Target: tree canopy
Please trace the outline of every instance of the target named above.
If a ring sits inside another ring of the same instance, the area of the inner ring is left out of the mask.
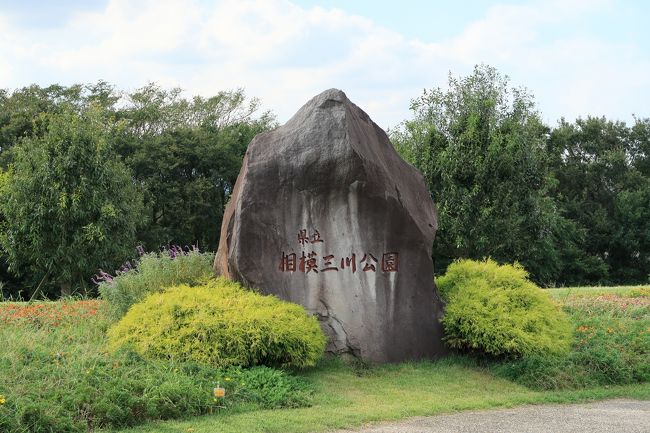
[[[423,172],[439,211],[440,224],[433,252],[437,272],[442,273],[454,259],[491,257],[502,262],[518,261],[543,285],[647,282],[650,263],[648,252],[650,193],[648,166],[649,120],[636,120],[634,127],[600,118],[578,119],[574,125],[562,120],[555,129],[542,124],[531,94],[523,88],[510,87],[508,78],[490,66],[480,65],[467,77],[449,77],[448,89],[425,90],[422,95],[412,101],[413,118],[402,123],[391,135],[395,146],[402,156]]]
[[[142,219],[142,194],[133,182],[129,170],[118,158],[109,139],[110,135],[98,109],[92,108],[81,114],[65,108],[59,113],[40,114],[42,127],[45,131],[22,141],[15,149],[14,160],[3,186],[0,208],[4,220],[0,237],[0,244],[5,252],[12,269],[19,274],[28,274],[45,282],[51,281],[61,288],[62,294],[69,294],[72,285],[86,287],[95,269],[118,267],[136,241],[136,230]]]
[[[130,93],[119,92],[108,83],[102,81],[88,85],[38,87],[34,85],[12,92],[0,91],[0,188],[4,193],[0,213],[3,241],[0,256],[0,278],[6,284],[5,293],[13,295],[26,286],[34,289],[42,280],[55,284],[45,291],[55,295],[61,290],[84,288],[100,267],[111,271],[134,254],[136,244],[142,244],[150,251],[172,244],[197,245],[206,250],[216,250],[223,211],[237,176],[248,142],[258,133],[274,126],[274,118],[267,112],[260,112],[259,100],[246,98],[243,89],[219,92],[215,96],[186,98],[180,89],[165,89],[152,83]],[[88,250],[90,243],[98,246],[92,253]],[[111,223],[124,228],[118,231]]]
[[[556,180],[550,192],[564,216],[573,222],[578,233],[578,248],[582,253],[578,260],[567,259],[567,268],[559,280],[568,283],[595,283],[644,282],[650,272],[650,172],[648,168],[648,151],[650,147],[650,119],[636,120],[631,128],[624,123],[611,121],[604,118],[587,117],[570,124],[563,119],[553,131],[548,142],[548,152],[551,162],[551,171]]]
[[[187,97],[179,88],[168,89],[152,83],[131,92],[118,91],[109,83],[102,81],[92,84],[36,86],[0,91],[0,286],[2,296],[31,295],[37,287],[49,296],[86,287],[99,268],[111,271],[135,253],[134,247],[139,244],[152,251],[169,244],[197,245],[206,250],[217,249],[223,212],[235,182],[248,144],[256,134],[276,127],[272,114],[261,111],[258,99],[246,97],[242,89],[218,92],[210,97]],[[490,66],[479,65],[466,77],[449,76],[448,87],[426,90],[410,104],[413,116],[391,132],[391,139],[402,156],[422,172],[439,211],[440,225],[433,252],[436,272],[441,274],[454,259],[491,257],[500,262],[520,262],[537,282],[544,285],[645,283],[650,275],[650,119],[636,118],[631,125],[601,117],[587,117],[545,126],[529,90],[511,85],[509,79]]]

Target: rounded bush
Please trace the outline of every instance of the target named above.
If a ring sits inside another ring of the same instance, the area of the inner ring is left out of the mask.
[[[535,354],[560,354],[568,351],[571,340],[571,327],[567,316],[552,300],[549,295],[529,280],[527,272],[519,265],[499,265],[492,260],[488,259],[483,261],[461,260],[450,265],[445,275],[437,279],[438,288],[446,304],[444,316],[442,320],[446,343],[454,348],[495,355],[525,356]]]
[[[114,350],[123,346],[130,346],[145,357],[195,362],[219,367],[263,365],[285,367],[301,367],[314,365],[323,355],[326,339],[315,317],[309,315],[301,306],[280,300],[272,296],[264,296],[244,289],[236,283],[220,278],[211,280],[204,285],[192,287],[183,285],[171,288],[161,293],[152,294],[130,308],[127,314],[109,330],[109,349]]]

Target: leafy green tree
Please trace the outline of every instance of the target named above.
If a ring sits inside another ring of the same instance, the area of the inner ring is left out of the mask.
[[[567,217],[573,221],[578,229],[584,233],[580,240],[579,248],[585,252],[581,261],[574,260],[561,279],[567,282],[577,284],[639,283],[647,281],[650,267],[650,173],[648,169],[648,151],[650,147],[650,120],[636,120],[634,127],[628,127],[625,123],[611,121],[604,118],[589,117],[570,123],[562,120],[552,133],[548,144],[554,176],[558,179],[552,191],[554,198]]]
[[[137,182],[144,187],[147,224],[142,229],[139,236],[150,250],[166,244],[199,244],[202,249],[213,250],[218,246],[222,214],[240,168],[247,145],[255,135],[273,126],[273,118],[266,112],[258,116],[259,104],[258,100],[247,100],[242,90],[222,92],[211,98],[194,97],[190,100],[182,98],[180,89],[165,90],[154,84],[150,84],[128,96],[130,104],[123,114],[124,127],[119,136],[119,151],[133,172]]]
[[[461,78],[449,76],[449,89],[425,90],[422,96],[412,101],[413,119],[405,122],[391,136],[400,154],[423,173],[439,211],[439,228],[433,253],[437,273],[443,273],[450,262],[457,258],[479,259],[490,256],[499,261],[522,263],[536,281],[550,284],[562,265],[558,253],[558,215],[552,200],[546,196],[549,179],[545,148],[548,129],[541,121],[535,108],[532,96],[523,89],[510,87],[508,79],[489,66],[476,66],[471,75]]]
[[[47,120],[47,116],[39,116],[44,113],[59,113],[64,109],[79,112],[88,108],[91,104],[103,107],[106,114],[114,111],[115,104],[119,100],[119,96],[113,87],[104,81],[98,81],[97,83],[86,85],[76,84],[68,87],[54,84],[44,88],[34,84],[11,92],[0,90],[0,167],[7,167],[11,161],[11,149],[23,139],[43,132],[47,129],[40,123]]]
[[[95,113],[108,127],[109,140],[132,172],[136,183],[144,191],[145,205],[143,216],[146,221],[138,230],[137,237],[150,249],[156,249],[162,245],[173,243],[185,244],[198,243],[202,248],[217,249],[222,213],[237,176],[247,145],[256,134],[274,126],[273,117],[267,112],[260,112],[258,99],[248,99],[242,90],[222,91],[211,97],[185,98],[181,89],[166,89],[151,83],[131,93],[118,92],[108,83],[100,81],[93,84],[84,85],[39,87],[35,85],[12,91],[0,91],[0,167],[8,168],[14,158],[14,150],[21,141],[41,137],[47,130],[51,115],[60,114],[64,111],[81,114],[93,107],[102,107]],[[0,255],[0,263],[9,259]]]
[[[58,85],[43,87],[33,85],[12,91],[0,90],[0,170],[8,168],[12,161],[13,149],[24,139],[41,135],[47,130],[47,126],[42,122],[47,122],[48,117],[42,114],[60,113],[64,108],[78,112],[89,107],[91,103],[105,108],[104,115],[114,117],[115,112],[114,107],[119,97],[112,86],[105,82],[100,81],[94,84],[84,85],[75,85],[67,87]],[[8,258],[0,250],[0,282],[5,297],[20,297],[25,288],[30,285],[31,275],[27,274],[20,277],[8,271]]]
[[[2,255],[0,250],[0,301],[9,298],[20,298],[22,287],[23,285],[19,278],[9,272],[9,269],[6,256]],[[10,173],[3,171],[0,167],[0,197],[3,197],[3,192]],[[2,213],[0,213],[0,228],[3,222]]]
[[[39,279],[41,288],[50,283],[58,286],[62,294],[69,294],[73,289],[86,288],[91,276],[100,268],[114,270],[130,253],[136,241],[135,233],[143,214],[142,195],[133,181],[131,174],[116,154],[104,110],[93,105],[79,112],[75,107],[62,107],[59,113],[41,114],[38,123],[44,130],[22,140],[15,148],[13,165],[2,191],[0,210],[3,219],[0,244],[14,272],[31,275]]]

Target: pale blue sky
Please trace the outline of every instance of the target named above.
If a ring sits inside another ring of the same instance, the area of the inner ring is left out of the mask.
[[[166,86],[180,86],[190,94],[209,95],[228,88],[244,87],[250,96],[256,96],[284,122],[311,96],[329,87],[341,88],[383,127],[391,127],[409,117],[408,102],[426,88],[445,86],[447,73],[467,74],[476,63],[489,63],[511,78],[513,84],[529,87],[545,120],[553,125],[560,116],[599,115],[630,121],[633,113],[642,117],[650,117],[650,9],[649,2],[602,0],[500,1],[403,1],[399,2],[361,1],[276,0],[252,1],[166,0],[0,1],[0,87],[10,89],[32,84],[92,82],[102,78],[128,91],[154,80]]]

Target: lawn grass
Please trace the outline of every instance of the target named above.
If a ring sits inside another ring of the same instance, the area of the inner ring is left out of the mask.
[[[127,432],[134,433],[175,432],[288,432],[317,432],[358,426],[372,422],[399,420],[407,417],[432,415],[470,409],[483,409],[531,404],[580,402],[607,398],[624,397],[650,400],[650,382],[622,386],[606,384],[600,386],[580,387],[589,380],[573,384],[560,374],[560,386],[577,386],[573,389],[536,390],[495,375],[497,364],[480,362],[467,357],[453,356],[437,361],[407,363],[370,368],[366,370],[352,367],[336,360],[325,361],[316,369],[302,373],[317,389],[313,406],[308,408],[264,411],[243,411],[227,412],[180,421],[161,422],[145,425]],[[567,303],[576,327],[580,327],[581,321],[594,317],[597,323],[605,327],[604,336],[594,342],[616,344],[616,338],[629,338],[624,335],[607,332],[609,326],[620,325],[630,326],[637,318],[650,327],[650,316],[643,307],[627,308],[613,315],[611,309],[580,312],[574,303],[583,300],[600,302],[597,298],[606,294],[604,301],[609,302],[612,295],[623,298],[641,294],[648,297],[647,286],[603,288],[581,287],[551,290],[552,296],[562,303]],[[577,368],[573,359],[566,367],[568,376],[574,370],[583,374],[592,374]],[[555,379],[551,369],[549,380]],[[578,356],[586,352],[579,350]],[[587,358],[593,356],[587,351]]]
[[[464,410],[509,407],[525,404],[580,402],[608,398],[621,397],[641,399],[650,399],[650,384],[605,387],[582,390],[554,392],[539,392],[496,377],[467,358],[451,357],[442,360],[382,366],[360,371],[335,360],[322,363],[319,367],[303,374],[316,386],[317,391],[313,406],[309,408],[227,412],[180,421],[157,422],[122,431],[131,433],[178,432],[211,433],[217,431],[224,433],[260,432],[274,433],[322,432],[335,429],[353,427],[373,422],[396,420],[414,416],[425,416]]]
[[[616,294],[620,296],[626,296],[641,290],[650,290],[650,285],[638,285],[634,286],[591,286],[573,287],[555,288],[545,289],[554,299],[564,299],[570,296],[597,296],[607,294]]]
[[[425,416],[464,410],[506,407],[529,404],[582,402],[615,397],[650,399],[650,382],[557,390],[536,390],[498,376],[492,366],[463,356],[451,356],[442,360],[370,367],[357,364],[347,364],[338,359],[326,359],[315,368],[295,373],[315,388],[311,406],[293,409],[263,409],[251,404],[234,404],[225,409],[216,409],[213,414],[171,421],[152,422],[124,430],[103,430],[123,433],[168,432],[321,432],[383,421],[392,421],[414,416]],[[127,379],[135,386],[141,384],[149,392],[155,392],[163,382],[185,384],[187,396],[199,390],[191,375],[160,362],[152,363],[137,361],[130,367],[115,363],[105,351],[105,323],[91,310],[67,308],[65,303],[43,303],[48,308],[31,308],[39,303],[27,303],[29,316],[13,318],[0,326],[0,393],[8,397],[5,409],[17,399],[28,399],[36,405],[45,404],[43,416],[62,417],[66,414],[56,412],[57,401],[77,394],[82,384],[91,399],[106,398],[107,404],[115,400],[103,388],[127,399],[134,391],[120,388]],[[640,290],[645,294],[644,285],[638,287],[549,289],[558,302],[581,301],[605,295],[631,296]],[[64,322],[51,328],[47,325],[66,319],[50,313],[50,306],[71,316],[77,315],[76,325],[69,326]],[[628,320],[638,316],[650,327],[650,315],[633,305],[638,314],[631,316],[610,315],[604,318],[614,321],[622,317]],[[608,333],[610,324],[603,322],[603,338],[619,338],[619,331]],[[14,321],[29,320],[37,326],[22,327]],[[93,368],[98,370],[97,381],[91,381]],[[7,308],[22,303],[0,303]],[[105,386],[111,379],[115,384],[115,389]],[[576,322],[576,326],[596,326]],[[582,315],[580,319],[589,320],[587,315]]]
[[[557,299],[573,325],[573,337],[570,352],[564,356],[553,357],[542,354],[502,363],[495,363],[493,367],[495,374],[536,389],[583,389],[599,386],[619,384],[650,383],[650,287],[632,287],[603,289],[580,289],[565,293]]]

